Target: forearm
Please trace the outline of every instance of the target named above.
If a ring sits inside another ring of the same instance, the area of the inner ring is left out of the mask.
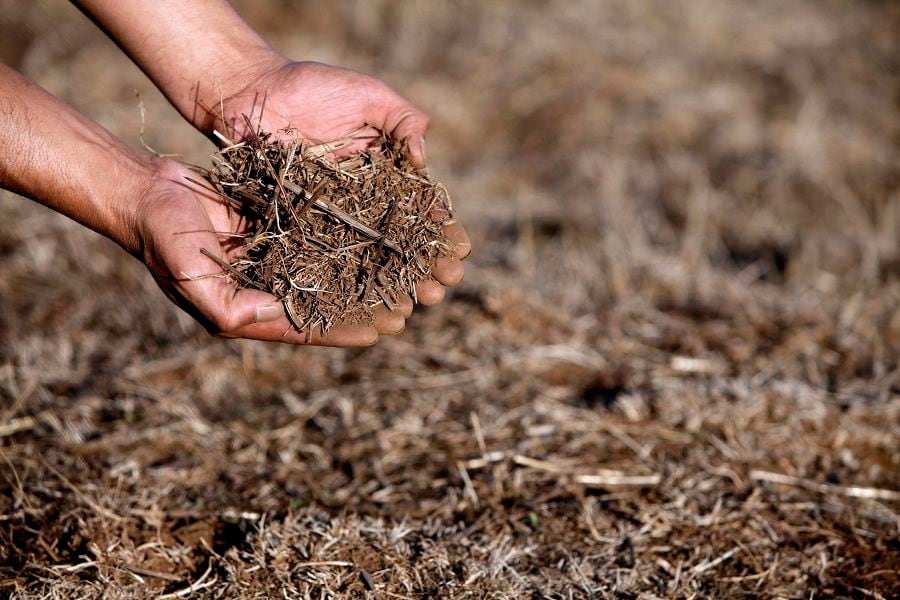
[[[186,119],[208,135],[212,126],[209,111],[215,112],[219,99],[240,91],[234,88],[238,81],[246,83],[246,70],[254,65],[279,60],[279,56],[234,10],[225,0],[79,0],[71,0],[114,40],[159,88]]]
[[[133,151],[99,125],[83,116],[13,70],[0,63],[0,187],[33,199],[116,241],[130,252],[138,252],[139,246],[132,224],[136,198],[154,170],[151,159]]]

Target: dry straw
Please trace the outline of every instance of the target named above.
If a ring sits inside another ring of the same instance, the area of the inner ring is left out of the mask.
[[[250,223],[247,232],[236,237],[241,250],[230,264],[204,251],[242,286],[267,291],[280,299],[294,328],[309,335],[316,330],[326,332],[337,323],[366,324],[374,322],[374,309],[382,305],[391,310],[406,296],[415,297],[415,284],[429,278],[436,258],[451,255],[450,243],[442,234],[443,225],[452,215],[451,201],[445,188],[406,160],[406,144],[384,136],[366,139],[351,135],[327,144],[310,144],[290,136],[280,137],[258,131],[236,144],[217,133],[226,146],[213,156],[214,167],[202,173],[224,199]],[[347,149],[362,140],[369,143],[365,152],[347,157]]]

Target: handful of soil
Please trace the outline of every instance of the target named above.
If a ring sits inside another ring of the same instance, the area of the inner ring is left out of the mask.
[[[443,224],[453,216],[451,202],[445,187],[411,165],[405,157],[406,145],[383,135],[363,153],[341,161],[334,160],[331,155],[354,142],[350,137],[328,144],[311,145],[298,140],[287,142],[260,131],[252,140],[229,145],[213,155],[214,168],[203,175],[232,207],[248,220],[249,230],[235,240],[243,249],[231,264],[222,263],[241,286],[264,290],[279,298],[293,327],[308,336],[318,328],[325,334],[335,323],[368,324],[374,321],[373,310],[381,304],[391,310],[406,294],[415,297],[415,284],[430,277],[435,258],[452,255],[451,243],[442,234]]]

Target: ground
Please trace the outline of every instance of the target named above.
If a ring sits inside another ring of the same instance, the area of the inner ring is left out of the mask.
[[[30,202],[0,195],[0,593],[18,598],[303,598],[354,597],[557,598],[888,598],[900,595],[900,21],[897,3],[776,0],[439,2],[243,0],[237,8],[285,53],[376,73],[431,113],[430,170],[448,186],[475,245],[465,283],[439,307],[418,311],[403,334],[365,350],[306,349],[212,338],[165,299],[141,265],[98,236]],[[147,142],[203,165],[213,147],[185,125],[139,72],[66,2],[0,0],[0,56],[135,145],[141,128],[136,89],[147,105]]]

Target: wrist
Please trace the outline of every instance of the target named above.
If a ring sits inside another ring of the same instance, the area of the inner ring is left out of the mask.
[[[153,81],[187,120],[206,134],[211,132],[212,120],[206,117],[209,112],[214,115],[221,99],[234,93],[233,89],[256,65],[271,61],[279,55],[237,13],[228,2],[221,0],[156,0],[152,2],[113,0],[78,0],[77,5],[113,38]]]
[[[4,117],[0,122],[0,174],[0,186],[32,199],[115,241],[133,253],[137,248],[137,239],[134,234],[135,203],[155,170],[153,159],[134,151],[97,124],[64,105],[56,98],[10,69],[0,65],[0,100],[6,109]]]
[[[84,223],[89,227],[111,239],[132,255],[138,256],[142,255],[143,239],[140,226],[142,206],[159,179],[160,162],[167,160],[148,156],[128,150],[115,154],[107,164],[111,167],[105,171],[104,177],[93,186],[89,193],[95,198],[93,203],[97,208],[95,223]]]
[[[165,208],[165,203],[184,191],[178,186],[191,186],[187,179],[191,172],[179,162],[167,158],[142,156],[138,161],[142,164],[136,165],[129,183],[128,193],[120,196],[113,209],[118,235],[114,239],[129,253],[141,260],[145,260],[148,244],[152,241],[147,226],[148,222],[152,222],[152,215]]]

